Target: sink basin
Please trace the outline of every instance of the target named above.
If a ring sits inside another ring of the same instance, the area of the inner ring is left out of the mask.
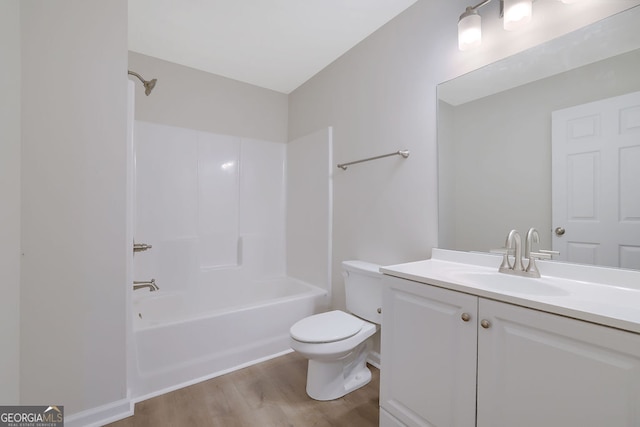
[[[461,282],[488,290],[496,291],[501,293],[556,296],[569,295],[569,292],[559,286],[552,284],[555,279],[543,278],[533,278],[495,272],[456,272],[451,274],[453,278]]]

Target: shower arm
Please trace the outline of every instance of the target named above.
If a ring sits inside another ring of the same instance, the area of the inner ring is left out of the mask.
[[[142,82],[145,89],[145,95],[150,95],[151,91],[155,86],[157,79],[153,79],[149,81],[144,80],[141,75],[137,73],[130,70],[128,70],[128,74],[136,77]]]
[[[128,74],[137,77],[143,84],[147,82],[137,73],[130,70],[128,70]]]

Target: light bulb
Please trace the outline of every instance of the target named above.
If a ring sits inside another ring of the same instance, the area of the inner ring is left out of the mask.
[[[482,36],[481,31],[481,16],[471,8],[468,8],[460,17],[458,24],[458,44],[459,50],[463,51],[471,49],[480,45]]]
[[[504,29],[509,31],[518,29],[530,22],[532,14],[532,4],[531,0],[504,0]]]

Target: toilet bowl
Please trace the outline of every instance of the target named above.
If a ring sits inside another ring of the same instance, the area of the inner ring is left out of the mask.
[[[381,318],[381,276],[378,265],[359,261],[344,261],[343,268],[348,311],[352,307],[356,310],[354,314],[336,310],[310,316],[299,321],[290,328],[290,344],[292,349],[309,359],[306,392],[312,398],[318,400],[334,400],[367,384],[371,379],[371,373],[365,362],[372,348],[371,337],[378,331]]]

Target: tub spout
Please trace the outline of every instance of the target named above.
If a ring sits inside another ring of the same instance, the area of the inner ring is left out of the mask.
[[[150,292],[159,290],[159,287],[155,284],[155,279],[151,279],[151,281],[134,281],[133,284],[133,290],[137,290],[143,288],[148,288]]]

